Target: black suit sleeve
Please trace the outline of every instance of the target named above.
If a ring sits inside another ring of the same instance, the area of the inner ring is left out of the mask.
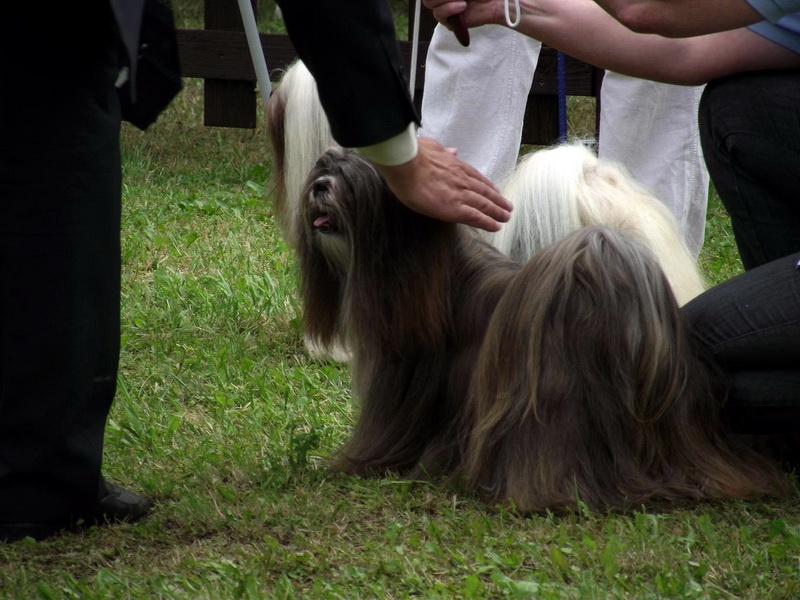
[[[315,78],[323,107],[330,122],[333,136],[344,147],[360,147],[375,144],[399,134],[412,122],[419,121],[408,90],[408,84],[396,37],[391,11],[387,0],[278,0],[289,36],[299,55]]]

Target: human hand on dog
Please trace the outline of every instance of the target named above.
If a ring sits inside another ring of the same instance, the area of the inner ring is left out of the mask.
[[[500,230],[501,223],[509,221],[512,205],[500,193],[494,184],[474,168],[457,158],[455,150],[446,148],[431,138],[419,137],[418,142],[418,154],[410,161],[397,166],[375,165],[393,193],[409,208],[424,215],[444,221],[461,223],[492,232]]]

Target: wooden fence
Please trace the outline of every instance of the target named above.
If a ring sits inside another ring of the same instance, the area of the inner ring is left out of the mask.
[[[258,100],[255,87],[256,78],[237,4],[234,0],[204,0],[204,30],[177,30],[179,55],[183,76],[204,79],[204,124],[210,126],[252,128],[256,126]],[[549,144],[558,140],[558,88],[556,51],[543,46],[528,101],[523,132],[523,144]],[[598,97],[603,71],[570,57],[566,57],[566,93],[570,95]],[[260,34],[261,43],[273,82],[281,72],[297,56],[287,35]],[[415,97],[419,103],[424,92],[425,58],[435,22],[429,10],[422,10]],[[400,40],[400,46],[410,70],[411,42]],[[413,3],[409,2],[409,21],[413,27]],[[599,99],[596,105],[596,118],[599,113]],[[255,8],[256,0],[251,0]]]

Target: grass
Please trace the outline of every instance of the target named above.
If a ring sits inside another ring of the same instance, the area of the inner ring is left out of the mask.
[[[118,395],[107,428],[105,474],[112,480],[157,500],[152,517],[134,525],[94,528],[36,543],[29,541],[0,547],[0,598],[175,598],[695,598],[792,598],[800,595],[800,505],[796,498],[782,504],[726,502],[659,514],[601,515],[579,510],[569,515],[522,518],[501,507],[488,507],[435,486],[387,478],[364,480],[337,475],[327,470],[324,459],[346,439],[353,417],[347,368],[310,359],[303,347],[292,257],[277,232],[265,187],[270,174],[264,131],[203,128],[199,82],[187,81],[187,89],[147,133],[124,129],[123,302],[123,344]],[[712,195],[703,265],[713,282],[740,271],[725,214]],[[574,107],[574,127],[581,128],[581,106]]]

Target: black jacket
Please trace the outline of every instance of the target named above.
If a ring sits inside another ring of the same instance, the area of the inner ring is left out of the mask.
[[[123,118],[144,130],[152,123],[182,87],[171,3],[161,0],[108,0],[115,19],[129,68],[129,81],[119,90]]]
[[[381,142],[402,132],[413,121],[418,123],[418,117],[409,93],[406,72],[397,43],[392,14],[387,0],[278,0],[290,39],[317,82],[321,101],[330,122],[334,138],[344,147],[361,147]]]

